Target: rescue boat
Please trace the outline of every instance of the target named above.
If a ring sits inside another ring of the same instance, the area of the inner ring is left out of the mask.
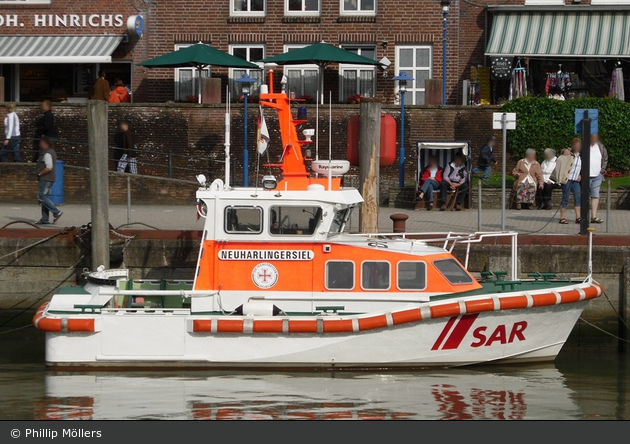
[[[284,92],[274,93],[271,71],[269,84],[261,87],[260,106],[277,111],[283,149],[279,163],[265,166],[281,172],[263,177],[259,186],[246,188],[230,186],[227,167],[225,180],[209,182],[199,176],[198,211],[205,220],[196,273],[189,281],[131,279],[126,269],[88,271],[84,287],[63,287],[35,313],[34,325],[46,333],[46,365],[64,368],[105,367],[190,367],[302,369],[350,369],[446,367],[485,363],[549,361],[555,359],[589,300],[602,295],[602,287],[592,279],[591,266],[585,280],[556,279],[550,272],[524,279],[517,279],[517,233],[427,234],[352,234],[345,231],[352,212],[364,201],[357,189],[341,186],[348,164],[342,161],[311,159],[306,155],[312,132],[300,140],[297,129],[306,122],[294,119],[290,99]],[[490,272],[478,279],[467,270],[470,247],[492,237],[508,237],[512,243],[511,270],[503,272]],[[452,253],[458,245],[467,251],[463,265]],[[226,135],[226,167],[229,163],[229,139]]]

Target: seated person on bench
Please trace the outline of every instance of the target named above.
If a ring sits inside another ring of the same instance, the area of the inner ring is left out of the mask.
[[[418,200],[422,200],[426,196],[428,199],[427,211],[433,209],[433,192],[439,190],[443,175],[443,169],[438,166],[438,158],[432,155],[429,160],[429,165],[425,168],[420,177],[421,186],[418,197]]]
[[[445,211],[447,207],[447,192],[457,192],[456,206],[455,207],[456,211],[461,211],[466,195],[468,184],[467,180],[468,174],[466,170],[465,159],[462,153],[457,153],[454,158],[454,161],[444,168],[443,180],[441,184],[441,203],[440,211]]]

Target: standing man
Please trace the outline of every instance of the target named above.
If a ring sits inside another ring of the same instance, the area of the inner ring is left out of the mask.
[[[602,143],[600,142],[597,134],[592,134],[590,141],[590,186],[591,208],[591,223],[601,224],[605,221],[597,217],[597,210],[598,208],[600,188],[603,181],[603,176],[606,171],[608,162],[608,154],[606,149]]]
[[[21,140],[19,119],[16,113],[16,103],[12,102],[6,104],[7,110],[7,114],[4,120],[5,138],[2,146],[0,150],[0,162],[9,162],[7,154],[12,151],[13,155],[13,162],[21,162],[20,145]]]
[[[472,174],[479,174],[483,173],[483,180],[487,181],[491,175],[492,169],[491,165],[495,163],[496,165],[497,161],[493,154],[493,151],[497,141],[497,138],[494,136],[490,136],[487,140],[486,144],[481,149],[478,160],[478,166],[472,170]]]
[[[105,79],[106,73],[103,69],[98,74],[99,76],[94,83],[91,89],[92,92],[91,97],[92,100],[97,100],[108,101],[110,94],[110,87],[109,82]]]
[[[39,155],[39,140],[43,137],[47,137],[54,141],[58,136],[51,104],[50,100],[45,100],[42,102],[41,109],[43,114],[37,123],[37,130],[36,139],[34,145],[34,150],[35,150],[32,162],[37,162]]]
[[[133,131],[130,128],[129,121],[124,120],[119,123],[120,135],[119,137],[122,142],[122,146],[120,152],[121,156],[117,166],[117,172],[124,173],[129,163],[130,170],[131,174],[137,174],[137,161],[135,147],[135,140]]]
[[[55,169],[57,157],[52,145],[52,141],[47,137],[42,137],[39,143],[40,151],[40,155],[37,162],[38,180],[38,199],[42,208],[42,217],[36,224],[40,225],[50,224],[49,217],[51,211],[54,217],[52,224],[56,223],[63,213],[58,209],[50,199],[50,194],[53,183],[56,181],[56,173]]]

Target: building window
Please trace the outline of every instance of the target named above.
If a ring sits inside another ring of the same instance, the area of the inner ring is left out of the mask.
[[[473,282],[473,280],[469,273],[454,259],[447,259],[443,260],[433,261],[434,265],[443,276],[452,284],[469,284]]]
[[[225,232],[229,234],[260,234],[262,231],[262,209],[259,207],[231,206],[225,208]]]
[[[260,85],[264,83],[264,70],[246,69],[237,69],[235,68],[230,70],[230,79],[232,99],[235,100],[239,98],[241,94],[241,86],[236,82],[234,80],[241,77],[245,72],[252,78],[257,80],[256,82],[250,85],[250,96],[259,95]],[[265,57],[265,45],[230,45],[230,53],[235,56],[250,62],[257,62]]]
[[[340,64],[340,101],[346,101],[351,97],[358,94],[364,97],[374,97],[376,94],[376,70],[374,66]],[[372,59],[376,59],[376,48],[372,46],[370,47],[348,47],[344,46],[343,48],[356,54]]]
[[[198,101],[199,85],[199,71],[195,68],[192,67],[188,68],[175,68],[175,100],[182,102],[192,102],[196,103]],[[210,67],[208,67],[204,69],[203,68],[201,76],[208,79],[211,75]],[[193,44],[181,44],[175,46],[175,50],[185,48]]]
[[[286,65],[284,68],[284,73],[287,78],[286,90],[287,94],[291,92],[295,93],[295,97],[308,96],[314,99],[317,99],[319,72],[319,67],[314,64],[310,64],[306,65]],[[304,47],[305,45],[285,45],[284,52],[289,52]]]
[[[565,0],[525,0],[525,5],[565,5]],[[597,0],[592,0],[592,4],[596,4]]]
[[[320,9],[320,0],[285,0],[285,14],[298,15],[319,15]]]
[[[361,272],[361,285],[363,290],[388,290],[390,287],[390,266],[389,262],[379,261],[366,261],[362,263]]]
[[[397,265],[397,285],[399,290],[409,290],[420,291],[426,289],[426,264],[423,262],[400,261]]]
[[[376,0],[340,0],[341,14],[348,15],[374,15],[376,12]]]
[[[321,207],[305,206],[271,206],[269,215],[270,221],[269,230],[272,235],[293,235],[312,236],[315,232],[322,218],[322,211]]]
[[[231,15],[237,16],[248,15],[248,16],[252,15],[261,16],[265,14],[265,0],[231,0],[232,7],[231,10]]]
[[[432,46],[397,46],[396,68],[396,75],[403,71],[415,79],[413,82],[408,82],[407,87],[406,100],[413,105],[423,105],[425,102],[425,80],[432,78]],[[396,84],[396,93],[398,87]]]
[[[354,287],[354,263],[350,261],[328,261],[326,264],[326,289],[331,290],[352,290]]]

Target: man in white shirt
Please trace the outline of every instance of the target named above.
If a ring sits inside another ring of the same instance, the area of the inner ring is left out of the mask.
[[[603,181],[603,176],[606,171],[608,162],[608,154],[606,149],[602,143],[600,142],[597,134],[592,134],[590,141],[590,172],[589,170],[590,182],[591,212],[591,223],[603,223],[604,221],[597,217],[597,212],[600,195],[599,194],[601,185]]]
[[[16,104],[13,102],[9,102],[6,106],[7,110],[7,114],[4,120],[5,137],[1,148],[0,149],[0,162],[9,162],[7,153],[13,153],[13,162],[22,162],[20,151],[21,134],[20,133],[20,124],[19,119],[16,113]]]

